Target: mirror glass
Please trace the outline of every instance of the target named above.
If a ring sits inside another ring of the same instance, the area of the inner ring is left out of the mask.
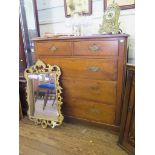
[[[62,87],[59,84],[59,83],[61,72],[60,68],[56,65],[52,66],[48,64],[44,64],[41,60],[37,60],[36,64],[25,70],[24,75],[27,81],[27,93],[28,111],[28,115],[30,120],[34,121],[36,125],[41,125],[44,129],[48,126],[52,127],[53,128],[56,126],[61,125],[62,122],[64,118],[61,112],[62,99],[61,95],[62,91]]]
[[[43,74],[32,74],[28,75],[28,81],[30,84],[30,90],[28,91],[32,92],[31,95],[30,115],[36,117],[46,119],[52,118],[53,120],[57,120],[58,114],[57,106],[56,93],[56,88],[55,81],[56,75],[53,73],[47,73]]]

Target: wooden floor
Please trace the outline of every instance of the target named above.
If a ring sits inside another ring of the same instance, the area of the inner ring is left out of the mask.
[[[26,119],[24,119],[20,121],[20,125],[19,132],[20,139],[19,149],[20,155],[126,155],[128,154],[117,145],[118,136],[115,134],[108,131],[104,129],[92,127],[84,125],[67,123],[63,123],[62,126],[57,127],[53,129],[51,128],[44,129],[40,126],[36,126],[31,122]]]

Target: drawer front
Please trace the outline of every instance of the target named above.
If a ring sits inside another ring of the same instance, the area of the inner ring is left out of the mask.
[[[97,56],[111,56],[118,55],[118,41],[77,41],[79,42],[74,42],[74,55],[81,55],[94,56],[92,55]]]
[[[64,97],[68,97],[70,98],[74,97],[74,98],[90,100],[95,102],[99,102],[105,104],[111,105],[115,105],[116,103],[116,82],[112,81],[108,81],[94,80],[80,79],[76,78],[78,79],[64,79],[62,80],[63,92]]]
[[[115,115],[115,106],[111,105],[100,104],[89,100],[86,100],[74,98],[64,98],[63,110],[63,114],[65,115],[88,120],[98,122],[105,123],[109,124],[114,125]]]
[[[46,41],[44,42],[36,42],[35,45],[35,50],[36,50],[38,55],[60,55],[58,56],[63,55],[72,55],[72,51],[73,51],[72,47],[72,43],[70,42],[58,42],[50,41]]]
[[[40,57],[40,59],[44,61],[44,62],[52,65],[56,64],[56,65],[60,66],[60,67],[62,71],[62,77],[66,77],[83,78],[93,79],[104,80],[117,80],[117,61],[113,59],[89,59],[71,58],[50,58]]]

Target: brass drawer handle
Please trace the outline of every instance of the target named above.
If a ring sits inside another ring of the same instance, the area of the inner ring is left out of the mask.
[[[92,72],[97,72],[101,71],[101,68],[94,66],[91,67],[90,66],[88,70]]]
[[[53,52],[54,52],[58,50],[59,49],[55,46],[53,46],[48,49]]]
[[[95,114],[99,114],[101,112],[99,110],[94,108],[91,108],[89,109],[90,113]]]
[[[97,86],[91,86],[90,88],[95,91],[99,90],[99,87]]]
[[[93,44],[89,46],[89,50],[92,52],[96,52],[100,50],[100,47],[95,44]]]

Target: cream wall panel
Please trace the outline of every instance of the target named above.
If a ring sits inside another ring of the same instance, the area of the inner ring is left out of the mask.
[[[50,23],[54,23],[61,22],[63,21],[64,23],[65,19],[64,11],[63,7],[58,7],[56,8],[44,10],[38,12],[39,19],[39,23],[41,24]]]
[[[64,0],[37,0],[37,6],[38,10],[47,9],[51,8],[52,10],[53,7],[57,7],[65,5],[64,4]]]
[[[102,17],[104,12],[103,9],[103,1],[101,0],[97,0],[99,1],[93,1],[93,3],[92,7],[93,5],[92,10],[92,15],[90,15],[94,18],[95,17]]]
[[[67,33],[65,34],[71,33],[72,30],[71,27],[67,27],[64,22],[60,23],[51,24],[43,25],[45,24],[41,25],[40,26],[41,37],[42,36],[44,35],[44,33],[48,32],[56,34],[60,33],[64,33],[62,34]]]
[[[46,24],[48,25],[40,25],[40,35],[43,36],[45,32],[53,32],[53,26],[50,24]]]
[[[67,33],[65,34],[70,33],[71,33],[71,31],[70,27],[67,27],[64,22],[62,23],[52,24],[53,28],[53,32],[56,33]]]
[[[99,32],[99,27],[102,22],[102,18],[101,17],[99,18],[94,18],[92,21],[92,34],[98,34],[99,33],[98,30]]]
[[[33,5],[31,0],[26,0],[24,1],[24,5],[26,12],[25,10],[27,21],[28,30],[29,29],[35,29],[35,23],[34,20],[35,22],[34,14],[33,10],[34,11],[33,9]]]
[[[131,59],[135,59],[135,51],[134,53],[135,49],[135,16],[134,14],[130,14],[128,15],[121,15],[120,17],[120,21],[119,19],[120,23],[120,27],[123,31],[123,32],[128,34],[130,35],[129,38],[128,43],[129,47],[129,51],[128,55],[129,53],[129,58]]]

